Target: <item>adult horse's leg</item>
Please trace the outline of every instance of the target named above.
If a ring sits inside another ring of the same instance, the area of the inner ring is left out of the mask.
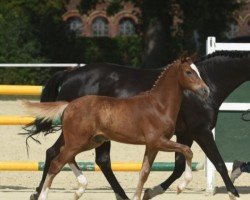
[[[95,149],[96,151],[96,162],[98,166],[99,166],[107,180],[111,186],[115,193],[116,197],[117,200],[122,200],[129,199],[120,185],[115,176],[111,168],[110,154],[110,150],[111,144],[109,140],[108,142],[106,142],[99,147]]]
[[[151,168],[152,165],[158,152],[157,150],[152,150],[147,147],[149,146],[146,146],[146,148],[142,165],[139,177],[139,180],[136,189],[133,199],[134,200],[139,200],[141,199],[141,195],[143,187],[145,183],[146,182],[150,172]]]
[[[199,130],[199,134],[194,135],[195,139],[194,137],[195,140],[199,145],[202,149],[206,155],[214,165],[216,169],[220,174],[226,186],[227,190],[229,194],[230,199],[233,200],[238,199],[239,195],[238,192],[234,186],[228,174],[228,172],[225,163],[222,158],[219,152],[213,137],[212,131],[208,130]]]
[[[176,152],[175,155],[175,166],[173,172],[168,179],[163,182],[160,184],[152,188],[146,189],[144,195],[143,200],[145,200],[152,199],[152,198],[165,192],[174,181],[181,177],[181,176],[185,170],[185,166],[186,160],[183,154]],[[193,140],[191,139],[184,133],[185,134],[177,135],[177,143],[180,143],[186,145],[190,147],[192,146]]]
[[[43,173],[42,178],[39,185],[36,189],[36,192],[34,193],[30,196],[30,200],[37,200],[39,196],[43,185],[47,175],[51,161],[58,155],[60,151],[60,147],[63,146],[64,142],[63,135],[62,133],[54,144],[53,146],[48,149],[47,148],[46,154],[46,158]]]

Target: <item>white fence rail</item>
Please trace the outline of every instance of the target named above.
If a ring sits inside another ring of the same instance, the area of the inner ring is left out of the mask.
[[[216,38],[214,37],[208,37],[206,43],[206,54],[210,54],[216,51],[223,50],[231,50],[246,51],[250,51],[250,44],[248,43],[216,43]],[[214,193],[215,191],[215,184],[216,186],[215,179],[215,170],[214,166],[208,158],[206,156],[205,169],[206,167],[207,186],[206,191]],[[250,103],[223,103],[220,108],[220,111],[244,111],[250,108]],[[232,170],[232,163],[226,163],[228,170]],[[215,137],[216,131],[215,133],[216,127],[213,129],[214,139]]]
[[[79,63],[80,64],[76,63],[48,63],[44,64],[38,63],[20,63],[22,64],[18,63],[19,64],[15,63],[5,63],[7,64],[2,63],[1,65],[0,63],[0,67],[56,67],[60,68],[61,67],[81,67],[85,66],[85,64]]]

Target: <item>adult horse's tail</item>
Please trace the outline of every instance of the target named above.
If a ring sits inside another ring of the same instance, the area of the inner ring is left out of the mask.
[[[42,121],[52,121],[52,122],[61,117],[66,107],[68,106],[69,102],[64,101],[52,102],[44,102],[40,103],[36,102],[32,102],[24,100],[23,103],[23,104],[26,108],[29,114],[36,117],[37,118],[42,119]]]
[[[59,89],[63,81],[65,76],[68,72],[68,70],[62,70],[64,71],[59,71],[54,74],[48,81],[45,86],[42,92],[40,99],[41,102],[51,102],[56,101],[59,91]],[[26,140],[26,145],[29,138],[31,138],[37,142],[39,143],[40,142],[33,137],[33,136],[40,133],[40,132],[44,132],[45,135],[51,133],[55,132],[55,131],[59,130],[58,127],[53,126],[51,121],[45,121],[38,118],[33,122],[34,123],[29,124],[23,128],[26,132],[23,134],[27,134],[28,136]]]

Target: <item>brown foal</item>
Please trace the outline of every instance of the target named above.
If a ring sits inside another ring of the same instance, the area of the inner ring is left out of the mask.
[[[86,187],[86,179],[75,165],[75,156],[80,152],[95,148],[99,146],[104,142],[108,140],[131,144],[146,145],[145,153],[139,179],[133,199],[137,200],[141,199],[142,190],[150,172],[150,169],[158,151],[175,152],[180,152],[186,157],[186,167],[184,175],[184,179],[178,186],[178,192],[181,192],[192,179],[191,164],[193,155],[191,150],[188,146],[180,144],[170,140],[175,131],[175,126],[182,99],[182,93],[184,89],[191,90],[198,96],[203,98],[207,98],[209,94],[209,89],[203,81],[196,67],[189,57],[184,59],[180,59],[169,65],[156,82],[153,88],[149,91],[127,99],[120,99],[102,96],[85,96],[75,100],[70,103],[66,102],[38,103],[24,102],[30,113],[45,120],[53,120],[58,117],[62,117],[62,127],[65,144],[62,148],[58,156],[52,160],[41,194],[38,199],[46,200],[48,191],[51,186],[53,179],[66,163],[69,163],[75,174],[80,185],[78,190],[75,195],[75,199],[79,199]]]

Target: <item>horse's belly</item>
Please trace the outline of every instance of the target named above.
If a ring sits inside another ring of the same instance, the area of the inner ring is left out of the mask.
[[[145,144],[145,138],[141,133],[140,135],[138,130],[138,132],[127,130],[120,131],[108,130],[104,130],[106,131],[101,131],[101,133],[102,137],[99,136],[99,138],[102,138],[106,140],[111,140],[122,143],[133,144]],[[98,136],[100,133],[99,131],[99,133]]]

